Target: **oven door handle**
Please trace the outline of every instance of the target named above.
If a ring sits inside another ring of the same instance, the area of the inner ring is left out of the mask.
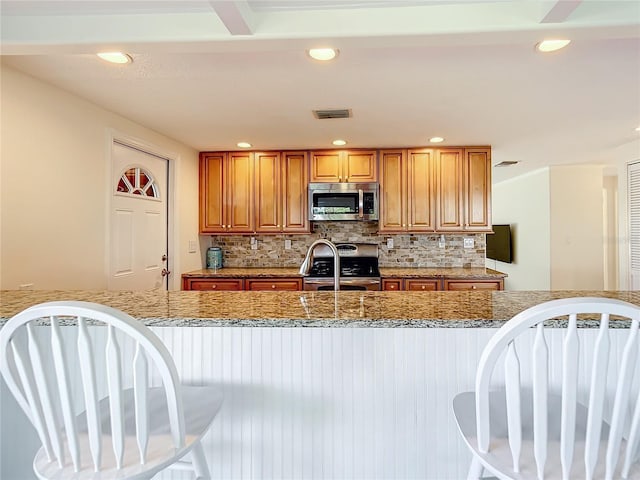
[[[358,193],[358,217],[362,219],[364,216],[364,199],[363,190],[359,188]]]

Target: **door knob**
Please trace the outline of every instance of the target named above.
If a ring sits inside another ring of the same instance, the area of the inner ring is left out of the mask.
[[[162,262],[167,261],[167,255],[165,254],[163,254],[161,258],[161,260],[164,261]]]
[[[164,278],[164,276],[168,276],[171,272],[165,268],[163,268],[161,272],[161,274]]]

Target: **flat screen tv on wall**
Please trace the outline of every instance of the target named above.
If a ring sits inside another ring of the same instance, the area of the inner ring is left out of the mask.
[[[507,263],[512,263],[513,258],[512,249],[511,228],[509,224],[503,225],[492,225],[494,234],[486,234],[486,257],[495,260]]]

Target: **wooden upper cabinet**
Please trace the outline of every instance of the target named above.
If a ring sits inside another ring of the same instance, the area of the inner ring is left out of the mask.
[[[379,227],[379,232],[401,232],[406,231],[406,203],[407,199],[406,190],[406,150],[382,150],[380,153],[380,164]]]
[[[436,189],[437,193],[436,200],[437,211],[436,220],[436,229],[439,231],[462,231],[464,222],[463,217],[464,213],[463,210],[464,206],[463,195],[464,190],[463,177],[464,149],[438,149],[437,154],[436,179]]]
[[[226,161],[226,153],[202,153],[200,156],[199,173],[199,227],[201,233],[217,233],[224,232],[226,227],[225,204],[225,197],[223,187],[223,177],[224,165]]]
[[[434,232],[433,166],[434,162],[434,151],[430,149],[417,149],[413,150],[381,150],[380,211],[380,232]]]
[[[294,233],[307,233],[311,230],[308,218],[308,198],[307,194],[308,176],[308,156],[306,152],[283,152],[281,161],[282,209],[283,220],[282,221],[282,228],[283,232]]]
[[[367,151],[347,151],[343,152],[343,181],[347,182],[358,183],[375,182],[378,180],[377,169],[377,151],[373,150]]]
[[[255,222],[256,232],[271,233],[277,233],[281,231],[282,219],[281,184],[281,156],[279,152],[255,152],[254,157],[255,183],[255,214],[256,218]]]
[[[253,154],[249,152],[203,152],[200,156],[200,232],[209,234],[228,233],[253,233]]]
[[[325,182],[329,183],[344,182],[375,182],[378,180],[377,173],[377,150],[349,150],[345,151],[331,150],[326,151],[317,151],[311,152],[311,167],[310,182]]]
[[[255,207],[256,216],[255,229],[256,233],[309,233],[309,227],[307,208],[307,201],[308,165],[306,152],[261,152],[255,154],[255,188],[256,192]]]
[[[437,231],[487,232],[491,230],[491,172],[490,147],[476,147],[457,149],[440,149],[438,154],[436,188],[437,194]]]
[[[465,230],[486,232],[491,230],[491,155],[490,148],[471,148],[465,149],[465,168],[464,172],[465,184]]]
[[[226,190],[227,200],[227,231],[230,233],[250,233],[254,231],[253,216],[254,191],[253,186],[253,152],[229,152],[226,173],[223,179],[223,183]]]
[[[435,228],[434,215],[434,150],[430,149],[416,149],[408,151],[407,170],[407,230],[411,232],[433,232]]]

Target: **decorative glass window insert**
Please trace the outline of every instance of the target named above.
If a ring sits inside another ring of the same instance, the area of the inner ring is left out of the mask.
[[[137,196],[153,198],[159,198],[159,193],[158,188],[154,181],[153,177],[146,171],[138,167],[131,167],[122,174],[117,186],[117,192]]]

